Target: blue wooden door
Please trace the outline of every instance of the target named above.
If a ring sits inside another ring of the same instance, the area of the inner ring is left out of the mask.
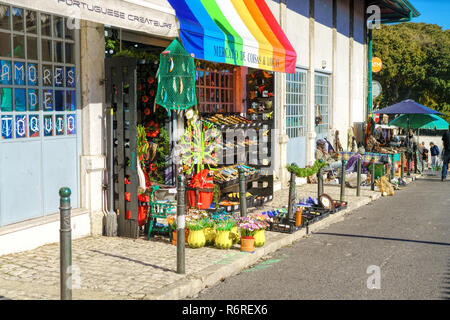
[[[306,71],[297,68],[295,74],[286,74],[286,132],[289,137],[289,140],[287,146],[287,163],[289,164],[294,162],[301,167],[306,166],[306,137],[307,101],[307,88],[306,83],[307,75]]]

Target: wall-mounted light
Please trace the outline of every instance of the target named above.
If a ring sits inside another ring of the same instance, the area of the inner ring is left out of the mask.
[[[326,60],[322,60],[322,69],[326,69]]]

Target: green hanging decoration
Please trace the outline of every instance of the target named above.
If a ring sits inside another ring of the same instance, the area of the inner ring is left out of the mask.
[[[194,58],[190,56],[177,39],[174,39],[173,41],[160,56],[160,65],[157,73],[158,83],[158,87],[156,97],[156,104],[160,105],[169,110],[183,110],[187,109],[197,104],[197,100],[195,90],[195,67]]]
[[[326,167],[328,164],[320,160],[316,160],[312,167],[306,168],[300,168],[296,165],[295,164],[286,166],[287,170],[291,173],[293,173],[298,177],[308,177],[317,174],[318,171],[322,168]]]

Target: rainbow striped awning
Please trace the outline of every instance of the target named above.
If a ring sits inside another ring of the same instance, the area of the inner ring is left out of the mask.
[[[169,0],[180,23],[180,37],[185,48],[189,53],[193,53],[196,58],[211,61],[281,72],[294,73],[296,64],[297,54],[264,0]]]

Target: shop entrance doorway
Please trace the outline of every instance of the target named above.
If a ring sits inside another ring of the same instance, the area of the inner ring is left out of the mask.
[[[136,59],[120,57],[121,58],[107,58],[105,67],[106,83],[106,99],[108,115],[107,128],[107,142],[113,145],[108,147],[108,172],[112,172],[113,181],[108,185],[113,187],[113,211],[118,213],[118,235],[122,237],[136,238],[139,236],[138,207],[137,140],[137,132],[136,128],[137,120],[136,85],[137,80],[136,69]],[[114,163],[111,169],[110,162]]]

